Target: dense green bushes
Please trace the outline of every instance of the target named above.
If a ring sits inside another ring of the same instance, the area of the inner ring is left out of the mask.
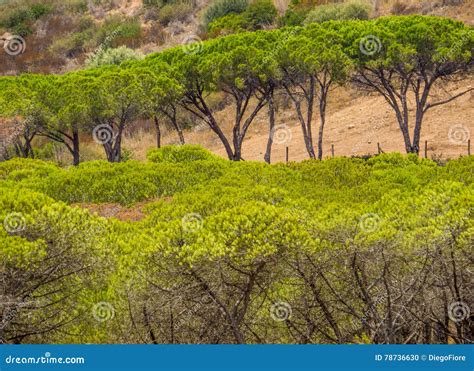
[[[473,156],[450,162],[444,168],[431,161],[397,154],[383,155],[368,160],[339,158],[282,165],[246,162],[238,163],[218,159],[195,147],[177,147],[150,153],[150,163],[127,162],[120,164],[93,162],[66,169],[41,161],[17,159],[0,164],[0,244],[1,278],[10,301],[2,338],[7,342],[45,342],[254,343],[405,343],[438,343],[453,339],[461,343],[471,341],[466,322],[458,321],[455,328],[445,310],[455,303],[473,304],[467,288],[472,279],[469,257],[474,241],[474,219]],[[100,218],[76,207],[72,208],[60,202],[120,202],[126,205],[148,200],[143,221],[134,222]],[[42,268],[56,264],[52,282],[34,289],[35,279],[44,279]],[[39,337],[25,334],[50,326],[58,326]],[[397,313],[396,327],[386,314],[391,310]],[[49,306],[32,309],[31,300]],[[173,319],[173,327],[163,325]],[[437,329],[426,333],[426,326]]]

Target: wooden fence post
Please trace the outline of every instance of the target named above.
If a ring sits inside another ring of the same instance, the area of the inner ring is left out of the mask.
[[[332,157],[333,159],[335,155],[334,154],[334,144],[331,144],[331,151]]]
[[[472,155],[471,154],[471,141],[472,140],[468,139],[468,156]]]
[[[379,156],[382,152],[382,150],[379,142],[377,142],[377,146],[378,154]]]
[[[425,140],[425,148],[424,150],[425,154],[425,158],[427,158],[428,146],[428,142],[429,141]]]
[[[286,163],[290,162],[289,161],[289,148],[290,147],[286,146]]]

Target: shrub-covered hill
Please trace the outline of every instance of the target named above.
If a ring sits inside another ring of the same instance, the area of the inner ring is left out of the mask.
[[[179,150],[165,148],[151,153],[147,164],[131,161],[123,163],[90,162],[66,169],[38,160],[16,159],[0,163],[0,247],[2,311],[1,341],[9,343],[94,342],[143,343],[420,343],[473,342],[466,313],[472,305],[472,248],[474,244],[474,157],[464,157],[442,166],[415,156],[383,155],[368,160],[343,158],[279,165],[221,160],[196,148]],[[145,218],[135,223],[100,217],[70,204],[81,202],[131,204],[147,201]]]

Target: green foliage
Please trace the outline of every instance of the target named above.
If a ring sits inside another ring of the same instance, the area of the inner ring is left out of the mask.
[[[241,32],[245,30],[254,31],[273,24],[277,15],[277,11],[271,0],[257,0],[250,3],[246,10],[239,14],[233,13],[228,14],[222,17],[217,18],[208,24],[208,28],[209,34],[213,37],[234,33]]]
[[[96,53],[90,56],[86,61],[86,66],[89,68],[94,68],[106,65],[120,65],[123,61],[138,60],[143,59],[144,55],[139,52],[124,46],[116,48],[101,49]]]
[[[304,22],[305,24],[314,23],[320,23],[331,20],[342,20],[365,19],[369,18],[371,7],[367,3],[355,2],[350,2],[346,3],[342,3],[322,5],[317,7],[309,13]]]
[[[276,18],[277,14],[277,10],[273,4],[272,0],[256,0],[250,3],[250,4],[243,14],[243,16],[250,28],[250,29],[254,30],[262,28],[273,24]]]
[[[193,5],[191,1],[187,0],[182,0],[180,1],[174,1],[171,3],[165,5],[159,10],[158,19],[160,23],[166,26],[171,22],[176,21],[185,21],[193,11]]]
[[[24,228],[14,232],[0,228],[2,272],[11,271],[16,278],[23,277],[25,285],[33,283],[26,272],[40,274],[50,263],[57,266],[59,280],[37,288],[34,295],[64,313],[57,319],[46,310],[31,310],[23,306],[15,322],[5,326],[6,341],[24,329],[14,323],[28,323],[28,330],[37,323],[29,318],[44,319],[46,325],[65,320],[63,331],[47,331],[40,337],[26,336],[27,342],[135,342],[152,328],[158,342],[169,342],[169,333],[157,331],[171,314],[183,324],[173,330],[175,343],[212,342],[218,335],[220,343],[252,342],[291,343],[300,341],[269,315],[275,302],[286,302],[292,309],[292,321],[301,333],[306,327],[300,309],[326,333],[336,323],[341,333],[339,340],[314,331],[304,343],[359,343],[365,329],[358,319],[358,315],[369,315],[359,294],[360,284],[375,303],[388,284],[395,291],[401,282],[411,283],[423,276],[426,280],[418,281],[430,295],[413,302],[403,295],[394,295],[395,304],[413,308],[430,307],[427,317],[445,318],[445,293],[430,282],[451,277],[454,272],[443,263],[448,258],[455,261],[458,285],[464,289],[469,282],[468,257],[474,240],[472,156],[449,162],[445,167],[413,155],[385,154],[367,160],[343,158],[279,165],[248,162],[236,163],[218,159],[198,147],[184,146],[151,151],[149,163],[129,162],[118,164],[99,161],[65,169],[37,160],[14,159],[0,164],[0,224],[8,226],[13,216],[21,216]],[[144,219],[137,222],[120,221],[110,215],[105,220],[75,206],[68,206],[58,200],[68,202],[119,202],[125,205],[148,200]],[[90,315],[91,309],[100,300],[112,303],[116,315],[107,328],[99,326]],[[220,306],[236,308],[243,324],[231,332]],[[330,321],[321,306],[340,300],[358,312],[352,314],[334,307]],[[304,278],[317,274],[331,279],[321,281],[315,302],[313,282]],[[157,309],[148,323],[138,320],[144,305]],[[418,311],[414,317],[409,311],[398,318],[410,324],[423,314]],[[388,342],[385,329],[376,332],[372,342]],[[132,313],[137,333],[115,331],[130,324]],[[402,342],[406,331],[392,331],[395,342]],[[5,276],[3,281],[12,291],[16,287],[13,279]],[[52,294],[59,288],[68,295],[65,301]],[[213,334],[203,336],[200,330],[206,323]],[[239,305],[245,292],[249,295],[245,307]],[[219,302],[207,300],[210,289]],[[385,314],[385,306],[377,306],[377,315]],[[365,276],[363,281],[355,282],[353,274]],[[389,261],[391,274],[384,276]],[[67,322],[69,317],[77,317],[79,321]]]
[[[96,37],[98,43],[107,46],[120,46],[125,41],[133,41],[139,39],[142,33],[141,24],[137,18],[125,18],[118,16],[111,16],[106,19],[103,25],[100,29]]]
[[[307,10],[305,9],[295,9],[289,8],[282,17],[279,18],[279,22],[280,26],[301,26],[303,23],[307,15]]]
[[[248,26],[247,22],[243,14],[228,14],[228,15],[218,18],[211,22],[208,27],[210,37],[213,37],[235,33],[241,32],[246,30]]]
[[[34,3],[32,4],[26,4],[18,7],[14,7],[10,12],[6,6],[6,12],[0,16],[0,26],[4,27],[16,34],[22,36],[26,36],[32,32],[30,27],[31,23],[52,12],[54,8],[51,4]]]
[[[165,146],[161,148],[157,149],[150,150],[147,155],[148,161],[156,163],[165,162],[175,163],[196,161],[201,160],[209,160],[216,161],[220,159],[209,151],[205,149],[200,146],[194,145],[183,145],[181,146]]]
[[[203,18],[204,26],[207,28],[210,23],[219,18],[227,15],[233,13],[237,14],[242,13],[247,9],[248,5],[248,0],[218,0],[211,4],[205,11]]]

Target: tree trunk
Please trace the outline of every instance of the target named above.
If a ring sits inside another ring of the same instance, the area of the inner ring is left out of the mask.
[[[126,122],[120,122],[118,126],[118,131],[116,136],[111,138],[111,140],[104,143],[103,144],[104,149],[108,160],[110,162],[116,163],[121,162],[121,146],[123,133],[125,128]]]
[[[73,158],[73,164],[74,166],[78,166],[80,162],[80,147],[79,134],[77,130],[74,130],[73,133],[73,138],[72,142],[73,154],[72,152]]]
[[[178,135],[181,146],[185,144],[185,140],[184,136],[183,131],[177,122],[176,121],[172,123]]]
[[[161,148],[161,132],[160,125],[158,119],[156,115],[154,115],[154,122],[156,130],[156,140],[157,148]]]
[[[322,161],[323,153],[323,138],[325,122],[326,112],[326,102],[327,96],[325,91],[321,92],[320,102],[319,107],[320,105],[320,120],[321,120],[319,129],[318,138],[318,159]]]
[[[232,160],[235,161],[240,161],[242,159],[241,152],[241,144],[243,143],[239,143],[237,146],[237,148],[235,148]]]
[[[271,153],[273,141],[273,132],[275,125],[275,110],[273,98],[273,95],[271,94],[268,100],[269,106],[268,112],[269,118],[269,135],[267,143],[266,151],[264,157],[265,162],[269,163],[270,165],[271,161]]]
[[[416,113],[415,126],[414,131],[413,142],[411,146],[412,153],[414,153],[419,154],[420,146],[421,130],[424,113],[423,111],[423,107],[417,107]]]
[[[306,121],[303,115],[301,107],[301,103],[288,86],[285,86],[285,89],[292,101],[294,105],[303,133],[305,144],[308,154],[311,159],[316,158],[313,145],[311,125],[313,111],[312,106],[314,98],[314,84],[310,84],[310,90],[305,94],[306,98],[306,102],[308,106],[307,112],[307,116]]]

